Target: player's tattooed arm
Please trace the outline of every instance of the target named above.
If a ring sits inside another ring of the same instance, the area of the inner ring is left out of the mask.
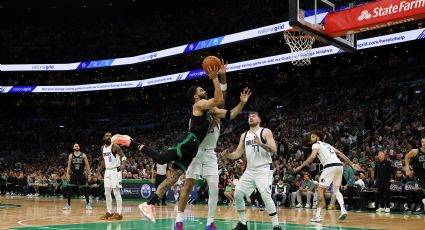
[[[335,148],[334,149],[334,150],[339,157],[345,162],[350,165],[350,166],[356,170],[362,170],[360,166],[356,164],[355,164],[344,154],[339,150]]]
[[[70,173],[72,160],[72,156],[73,155],[69,154],[67,166],[66,173],[66,179],[69,180],[70,180]]]
[[[407,154],[405,158],[406,172],[406,176],[411,177],[413,176],[412,170],[410,168],[410,163],[411,159],[412,159],[417,156],[417,152],[416,150],[412,150],[408,153]]]
[[[105,171],[105,164],[103,156],[103,147],[102,147],[100,152],[101,156],[99,159],[100,161],[100,163],[98,167],[98,172],[96,176],[99,180],[101,177],[101,173],[104,169]]]
[[[115,144],[113,146],[113,151],[119,155],[121,159],[121,169],[123,169],[125,165],[125,163],[127,160],[127,159],[120,146]]]
[[[220,118],[232,119],[236,118],[239,113],[241,112],[248,100],[252,93],[248,87],[246,87],[240,94],[240,103],[229,111],[224,109],[214,108],[213,107],[212,111],[214,115],[219,117]]]
[[[294,170],[295,173],[300,171],[303,168],[313,162],[316,157],[317,157],[318,149],[313,149],[311,155],[298,167]]]
[[[177,182],[180,176],[185,172],[182,171],[184,170],[171,168],[170,171],[169,175],[167,177],[158,187],[156,192],[155,193],[160,197],[162,197],[164,194],[165,196],[166,191]]]
[[[222,104],[218,106],[218,108],[223,109],[225,106],[225,102],[227,95],[227,83],[226,72],[227,64],[229,63],[225,63],[223,59],[221,59],[221,66],[218,72],[220,77],[220,83],[221,89],[223,93],[223,99],[224,99]]]
[[[87,176],[87,180],[90,181],[91,181],[91,170],[87,155],[85,154],[83,154],[83,157],[86,169]]]

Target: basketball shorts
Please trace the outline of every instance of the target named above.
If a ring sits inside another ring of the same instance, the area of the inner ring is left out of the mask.
[[[343,175],[343,166],[338,164],[339,165],[335,166],[326,167],[322,172],[319,179],[319,186],[322,187],[326,188],[330,186],[331,184],[335,187],[336,186],[341,186],[342,179]]]
[[[111,169],[107,169],[105,170],[104,179],[104,187],[107,188],[113,188],[111,189],[118,188],[122,188],[122,173],[120,169],[118,168],[113,168]]]
[[[193,133],[189,132],[188,133],[185,138],[181,141],[175,146],[168,149],[167,151],[175,151],[178,156],[179,159],[173,162],[172,167],[176,169],[180,169],[184,171],[186,171],[192,161],[196,156],[198,149],[200,143],[198,139]]]
[[[71,186],[78,186],[80,187],[87,186],[87,180],[85,175],[83,174],[72,174],[70,177],[70,181],[68,185]]]
[[[215,151],[213,150],[208,150],[200,149],[197,153],[196,157],[194,158],[193,159],[187,170],[186,174],[186,178],[197,179],[201,176],[215,176],[214,179],[216,176],[217,181],[209,181],[212,182],[218,182],[218,169],[217,156]]]
[[[256,168],[247,168],[238,182],[235,189],[240,191],[249,196],[253,193],[256,187],[260,193],[268,192],[267,193],[271,194],[272,190],[273,174],[273,170],[270,164],[265,166]]]

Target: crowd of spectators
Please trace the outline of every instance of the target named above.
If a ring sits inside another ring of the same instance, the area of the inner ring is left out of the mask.
[[[325,141],[344,151],[353,162],[361,164],[363,172],[355,172],[347,167],[344,171],[344,183],[342,189],[351,208],[365,209],[374,196],[376,176],[374,172],[379,151],[383,152],[394,168],[393,180],[406,184],[413,179],[405,177],[404,157],[410,149],[417,148],[425,124],[423,73],[411,66],[424,66],[424,56],[409,57],[403,56],[389,56],[372,64],[360,61],[351,64],[349,68],[357,74],[349,74],[349,70],[323,64],[307,73],[295,72],[289,76],[273,68],[251,71],[261,76],[248,76],[242,81],[240,77],[229,78],[230,89],[226,107],[232,106],[238,98],[238,90],[248,85],[255,92],[245,111],[258,110],[264,118],[262,125],[271,129],[278,145],[278,155],[274,157],[274,191],[272,196],[278,205],[309,208],[315,206],[315,187],[321,168],[317,161],[304,169],[302,174],[294,174],[293,170],[308,156],[311,147],[305,141],[305,137],[311,129],[321,129],[326,135]],[[103,132],[108,130],[129,134],[141,142],[162,150],[172,145],[177,136],[186,130],[190,106],[181,102],[187,82],[168,86],[157,86],[142,93],[131,91],[103,92],[84,96],[76,95],[23,95],[2,97],[2,104],[11,108],[0,114],[0,130],[4,131],[0,142],[0,193],[10,195],[61,196],[65,185],[64,170],[67,157],[74,142],[78,142],[89,158],[93,174],[97,173]],[[220,182],[220,203],[232,203],[233,181],[242,175],[244,164],[242,160],[235,161],[219,158]],[[127,152],[129,160],[123,173],[123,179],[151,179],[152,161],[143,155]],[[224,123],[225,128],[217,147],[217,152],[236,147],[241,133],[247,129],[245,112],[231,123]],[[420,191],[402,187],[401,193],[406,194],[410,209],[423,210],[419,203]],[[262,207],[261,197],[254,193],[248,200],[255,206]],[[100,196],[99,181],[91,181],[92,195]],[[330,209],[335,208],[335,201],[330,190],[327,195],[330,199]],[[200,197],[205,199],[207,193],[201,185]],[[377,69],[386,69],[378,74]],[[275,81],[270,81],[271,74]],[[198,84],[205,84],[205,79]]]

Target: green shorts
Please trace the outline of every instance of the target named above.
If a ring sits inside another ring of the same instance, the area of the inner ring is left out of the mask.
[[[168,149],[170,151],[176,151],[176,153],[179,157],[179,160],[173,162],[172,167],[176,169],[180,169],[184,171],[186,171],[188,167],[191,163],[194,157],[196,157],[200,143],[198,139],[194,133],[188,132],[184,139],[181,141],[175,146]]]

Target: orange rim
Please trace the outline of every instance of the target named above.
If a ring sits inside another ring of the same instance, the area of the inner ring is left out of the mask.
[[[299,31],[293,28],[290,29],[286,30],[283,31],[284,35],[286,33],[287,35],[285,36],[292,38],[301,38],[314,39],[314,37],[310,35],[289,35],[290,33],[294,33]]]

